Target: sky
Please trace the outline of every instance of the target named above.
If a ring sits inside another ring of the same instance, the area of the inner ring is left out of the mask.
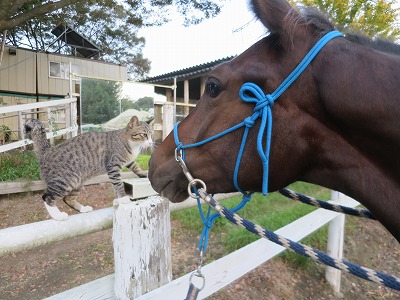
[[[265,34],[265,29],[261,23],[255,19],[252,13],[247,6],[248,0],[227,0],[221,1],[223,5],[221,13],[217,17],[204,21],[198,25],[186,27],[182,25],[182,21],[177,14],[174,20],[160,27],[144,28],[139,31],[139,35],[145,37],[146,43],[143,52],[144,56],[151,61],[151,70],[149,74],[151,77],[163,74],[230,56],[234,54],[239,54],[260,39]],[[400,3],[396,3],[394,7],[400,7]],[[244,29],[233,32],[242,27]]]
[[[146,43],[143,51],[144,57],[148,58],[151,62],[151,69],[149,76],[155,76],[223,58],[240,53],[256,42],[264,35],[265,29],[259,21],[256,21],[253,15],[248,8],[246,0],[226,0],[219,15],[212,19],[206,20],[199,24],[187,27],[182,26],[182,20],[177,15],[174,20],[162,26],[141,29],[138,34],[146,38]],[[242,30],[234,31],[244,26]]]

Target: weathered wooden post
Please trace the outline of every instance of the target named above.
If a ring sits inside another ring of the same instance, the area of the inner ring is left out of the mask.
[[[115,267],[115,279],[114,288],[116,299],[133,299],[157,288],[171,281],[172,280],[170,224],[170,213],[168,200],[158,196],[153,196],[146,199],[135,201],[131,201],[129,197],[125,197],[114,200],[114,219],[113,236]]]
[[[344,240],[345,220],[345,214],[340,214],[331,221],[330,220],[328,231],[328,235],[327,254],[338,259],[342,259],[343,253]],[[330,267],[326,267],[325,277],[327,281],[332,287],[335,294],[339,296],[340,295],[341,281],[341,271],[335,268]],[[342,197],[344,197],[344,195],[336,191],[331,191],[331,200],[338,200]]]

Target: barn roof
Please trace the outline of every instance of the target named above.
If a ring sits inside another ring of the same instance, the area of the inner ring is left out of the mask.
[[[54,28],[51,32],[57,36],[57,40],[63,41],[66,45],[73,48],[85,58],[90,58],[100,54],[101,48],[95,44],[95,43],[76,31],[71,27],[60,24]]]
[[[147,78],[140,82],[163,84],[172,84],[175,77],[179,80],[189,79],[191,78],[198,77],[212,70],[217,65],[231,60],[237,56],[230,56],[223,58],[219,59],[209,62],[190,67],[171,72],[156,76]]]

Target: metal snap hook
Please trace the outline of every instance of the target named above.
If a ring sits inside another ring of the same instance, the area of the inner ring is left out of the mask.
[[[203,290],[205,286],[205,278],[203,274],[197,270],[195,271],[191,274],[189,279],[189,283],[194,285],[192,281],[193,277],[195,276],[202,279],[202,283],[200,288],[198,288],[199,291]]]
[[[202,180],[193,178],[182,156],[183,154],[183,150],[181,149],[176,148],[175,151],[175,158],[179,163],[182,168],[182,170],[189,182],[188,187],[188,192],[189,196],[196,199],[200,198],[193,190],[192,192],[192,188],[196,186],[197,182],[198,183],[202,186],[199,188],[203,188],[206,192],[206,185]]]

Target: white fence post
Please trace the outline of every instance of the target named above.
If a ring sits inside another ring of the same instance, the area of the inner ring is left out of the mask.
[[[114,219],[113,236],[115,267],[115,274],[114,291],[117,299],[133,299],[157,288],[171,281],[172,279],[170,223],[170,216],[168,200],[158,196],[154,196],[143,200],[135,201],[131,201],[128,196],[114,200]]]
[[[163,109],[163,139],[165,139],[168,134],[173,130],[174,122],[173,123],[174,115],[174,108],[173,104],[169,103],[165,103]]]
[[[345,220],[345,214],[340,214],[332,220],[329,224],[328,233],[327,254],[335,258],[342,259],[343,253],[344,240]],[[340,294],[341,280],[341,271],[335,268],[330,267],[326,267],[325,277],[327,281],[332,287],[335,294]],[[342,197],[344,197],[344,195],[336,191],[331,191],[331,200],[337,201]]]
[[[54,120],[52,115],[51,112],[51,108],[49,107],[45,110],[47,110],[48,124],[48,126],[49,132],[53,132],[53,124]],[[50,138],[50,144],[53,145],[54,145],[54,138]]]
[[[19,138],[20,140],[24,140],[25,138],[24,125],[23,121],[22,112],[20,111],[18,111],[18,124]],[[24,147],[23,147],[24,149],[26,148]]]
[[[77,102],[72,102],[70,103],[71,119],[71,126],[75,128],[78,128],[77,119]],[[76,129],[71,133],[71,137],[73,137],[77,136],[77,129]]]

